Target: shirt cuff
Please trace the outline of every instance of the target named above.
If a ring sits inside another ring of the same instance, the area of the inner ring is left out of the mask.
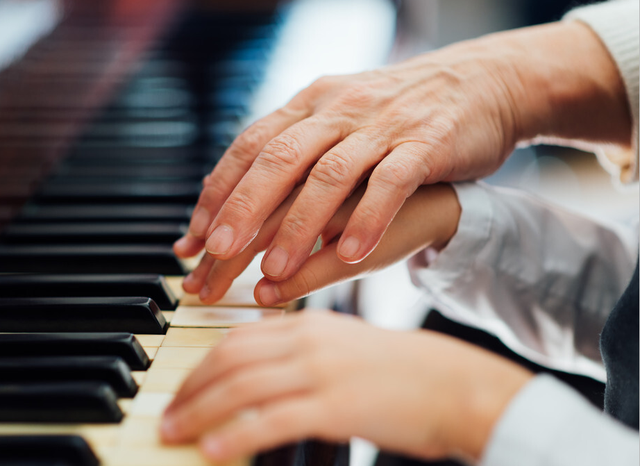
[[[445,248],[437,254],[432,250],[424,250],[414,256],[409,262],[412,279],[415,285],[433,292],[446,290],[449,286],[470,268],[473,262],[489,240],[493,215],[493,206],[490,199],[481,182],[452,183],[461,207],[461,214],[456,232]]]
[[[624,0],[622,1],[611,1],[574,9],[567,14],[564,19],[569,20],[578,20],[588,25],[600,38],[608,50],[616,64],[624,83],[633,120],[633,144],[632,151],[609,152],[601,152],[596,154],[603,167],[622,182],[627,183],[638,181],[638,149],[639,75],[639,57],[640,53],[639,34],[639,3],[635,0]]]
[[[479,466],[584,466],[609,465],[624,466],[639,465],[638,432],[628,428],[601,412],[575,391],[549,375],[539,375],[533,379],[516,395],[495,427]]]

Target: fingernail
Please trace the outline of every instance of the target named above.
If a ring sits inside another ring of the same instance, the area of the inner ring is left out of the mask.
[[[212,293],[212,289],[208,286],[210,285],[204,285],[204,286],[200,292],[199,297],[201,301],[205,301]]]
[[[289,257],[288,253],[284,249],[279,246],[277,246],[270,252],[264,263],[263,270],[265,274],[270,276],[277,277],[281,275],[284,271],[286,267]]]
[[[170,440],[174,440],[178,438],[177,427],[173,419],[169,417],[165,417],[162,422],[160,427],[162,436],[165,439]]]
[[[205,456],[213,459],[217,459],[222,458],[224,453],[223,444],[219,437],[215,436],[209,436],[204,438],[202,442],[202,449]]]
[[[206,249],[208,253],[215,255],[219,255],[227,253],[231,247],[234,240],[234,232],[232,228],[226,225],[219,225],[212,233],[206,243]]]
[[[202,207],[198,207],[194,212],[190,223],[189,230],[193,235],[200,238],[204,236],[207,230],[210,225],[212,220],[210,212],[206,209]]]
[[[185,249],[188,247],[189,241],[187,237],[185,236],[183,236],[183,237],[177,240],[174,244],[175,247],[179,249]]]
[[[281,297],[278,289],[276,285],[272,283],[268,283],[261,286],[259,293],[259,297],[262,305],[267,306],[272,305],[280,301]]]
[[[347,238],[340,246],[339,250],[339,254],[344,257],[351,258],[355,257],[358,252],[360,248],[360,241],[356,238],[352,236]]]

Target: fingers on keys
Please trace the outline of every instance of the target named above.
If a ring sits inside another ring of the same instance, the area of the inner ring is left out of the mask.
[[[174,247],[175,253],[180,257],[192,257],[202,250],[205,245],[206,233],[222,205],[251,166],[262,149],[270,140],[295,123],[306,117],[308,113],[306,109],[293,105],[289,105],[280,109],[255,123],[242,133],[227,150],[210,175],[205,178],[202,191],[193,213],[189,227],[189,233],[179,240]]]
[[[262,272],[272,280],[281,280],[291,277],[308,257],[318,237],[333,216],[361,180],[359,175],[366,172],[386,155],[388,149],[378,134],[371,130],[354,132],[323,155],[312,168],[300,194],[284,219],[262,263]]]
[[[348,125],[342,125],[340,120],[319,115],[315,115],[293,125],[265,145],[249,170],[226,200],[209,229],[205,246],[208,253],[219,259],[228,259],[235,256],[251,242],[264,222],[303,178],[308,168],[322,155],[344,137],[344,133],[349,131]]]
[[[238,412],[264,403],[273,399],[302,392],[308,389],[311,384],[304,372],[297,367],[295,361],[280,361],[276,360],[263,363],[249,371],[236,371],[217,384],[211,384],[194,396],[187,400],[178,408],[167,415],[162,428],[163,438],[172,443],[180,443],[194,440],[208,430],[219,427]]]
[[[226,461],[235,458],[245,456],[254,452],[268,450],[284,444],[291,443],[314,435],[314,423],[323,416],[322,408],[315,399],[303,395],[288,397],[278,402],[271,403],[263,409],[258,410],[232,424],[227,428],[219,432],[213,432],[204,436],[200,442],[200,448],[204,455],[214,461]]]
[[[198,294],[201,301],[206,304],[212,304],[221,299],[231,286],[233,282],[249,265],[257,254],[265,250],[272,240],[284,216],[299,193],[301,188],[296,188],[291,194],[265,222],[259,233],[249,246],[237,256],[229,260],[223,261],[216,260],[212,255],[205,254],[196,268],[183,280],[183,288],[189,293]]]
[[[431,153],[420,143],[406,143],[398,146],[383,160],[374,169],[369,180],[365,194],[351,216],[338,243],[337,253],[341,260],[347,263],[356,263],[361,261],[369,255],[376,247],[396,215],[404,203],[429,176],[429,165],[426,159]]]

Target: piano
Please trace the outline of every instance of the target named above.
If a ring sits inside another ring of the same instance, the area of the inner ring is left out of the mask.
[[[195,466],[208,464],[194,446],[166,447],[159,443],[157,431],[161,413],[188,373],[233,326],[293,310],[300,303],[291,303],[285,308],[258,309],[252,296],[255,268],[243,276],[216,306],[202,306],[195,297],[182,295],[180,280],[195,264],[175,258],[170,245],[185,232],[205,174],[209,172],[243,125],[286,13],[280,8],[232,12],[170,0],[138,0],[134,1],[0,0],[0,12],[38,10],[43,27],[27,36],[18,54],[4,59],[0,48],[0,465],[133,466]],[[238,461],[234,465],[332,465],[339,459],[335,447],[310,441]]]

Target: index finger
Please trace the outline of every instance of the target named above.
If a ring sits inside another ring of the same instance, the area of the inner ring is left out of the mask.
[[[268,142],[294,124],[308,116],[309,110],[305,108],[293,108],[289,105],[276,111],[256,122],[239,135],[227,150],[213,170],[205,179],[203,188],[193,212],[189,227],[189,233],[178,241],[174,250],[179,257],[190,257],[201,251],[204,246],[204,240],[207,230],[223,204],[251,166],[258,155]]]
[[[304,176],[310,166],[327,151],[351,132],[352,123],[345,118],[326,113],[317,114],[295,124],[267,144],[250,169],[238,184],[223,206],[209,229],[210,233],[206,241],[206,251],[218,259],[226,260],[236,256],[253,240],[263,223],[291,192]]]

